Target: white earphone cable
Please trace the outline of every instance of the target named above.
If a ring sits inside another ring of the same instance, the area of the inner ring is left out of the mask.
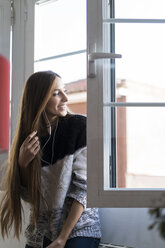
[[[57,122],[53,136],[52,147],[52,152],[51,161],[49,162],[41,158],[41,162],[42,161],[49,165],[50,163],[52,166],[54,154],[54,147],[55,137],[58,126],[58,120]],[[47,120],[49,124],[49,138],[48,139],[42,147],[41,151],[42,150],[43,152],[43,150],[49,141],[51,137],[51,131],[52,133],[51,129],[51,125],[46,113],[44,109],[44,113]]]

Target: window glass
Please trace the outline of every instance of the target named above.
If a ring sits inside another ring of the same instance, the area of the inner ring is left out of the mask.
[[[158,19],[164,18],[165,1],[163,0],[115,0],[115,18],[152,18],[160,18]]]
[[[45,4],[41,4],[37,3],[35,6],[35,60],[42,58],[49,57],[61,54],[69,53],[74,51],[86,49],[86,1],[80,0],[61,0],[48,3],[49,1]]]
[[[35,33],[34,66],[34,71],[47,70],[52,70],[58,73],[62,78],[65,84],[67,83],[82,79],[86,80],[86,1],[82,0],[58,0],[56,1],[47,1],[43,3],[42,1],[38,1],[35,5]],[[77,94],[80,92],[76,92]]]
[[[117,183],[117,187],[136,188],[165,188],[165,155],[164,151],[165,143],[165,107],[118,107],[116,110],[117,116],[116,120],[117,124]]]
[[[165,102],[165,72],[164,68],[165,46],[164,48],[165,40],[165,24],[133,24],[124,23],[120,24],[116,24],[115,29],[116,51],[119,51],[122,55],[122,59],[116,61],[116,94],[126,95],[125,101],[128,102],[157,102]],[[120,101],[120,97],[118,100]]]
[[[118,53],[122,55],[121,59],[102,60],[103,74],[103,91],[104,115],[103,119],[104,135],[104,190],[109,187],[128,188],[164,188],[165,165],[164,167],[165,158],[163,150],[165,134],[163,127],[165,123],[165,107],[145,107],[142,103],[151,103],[155,104],[165,102],[165,80],[164,63],[165,51],[164,47],[165,39],[165,24],[141,23],[126,23],[122,22],[113,24],[103,21],[103,51],[107,53]],[[127,8],[124,13],[128,13],[128,18],[130,12],[131,6],[145,6],[151,7],[149,1],[133,1],[134,5],[129,1],[125,1],[115,0],[115,10],[117,14],[121,6],[121,10],[124,3]],[[107,1],[103,1],[103,16],[113,17],[113,12],[105,11]],[[143,107],[126,107],[124,103],[140,103]],[[111,102],[122,103],[122,107],[117,106],[110,107]],[[137,14],[138,18],[142,18],[142,15],[138,13],[138,7],[133,11]],[[160,6],[155,11],[161,16]],[[148,9],[148,14],[152,13]]]
[[[74,81],[81,79],[85,79],[86,77],[86,53],[82,53],[82,54],[75,55],[54,59],[37,62],[34,65],[35,71],[44,70],[52,70],[58,73],[62,78],[65,84],[66,83]]]

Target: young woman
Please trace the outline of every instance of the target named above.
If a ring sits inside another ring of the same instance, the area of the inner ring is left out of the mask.
[[[8,235],[12,226],[14,226],[14,235],[18,238],[21,231],[22,215],[22,211],[21,198],[30,203],[31,209],[30,222],[25,232],[27,241],[26,248],[90,248],[94,248],[98,247],[101,235],[98,209],[92,208],[86,208],[86,118],[83,116],[70,114],[66,105],[68,100],[63,83],[59,75],[51,71],[36,72],[28,79],[24,89],[19,119],[15,136],[12,144],[5,183],[5,193],[0,206],[0,220],[2,236]]]

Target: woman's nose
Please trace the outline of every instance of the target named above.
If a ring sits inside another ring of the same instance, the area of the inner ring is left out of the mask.
[[[68,97],[66,93],[64,92],[63,91],[63,96],[62,100],[65,102],[69,101],[68,100]]]

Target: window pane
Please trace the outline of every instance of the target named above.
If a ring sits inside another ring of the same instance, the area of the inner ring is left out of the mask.
[[[116,52],[122,54],[122,59],[116,60],[116,95],[118,95],[118,102],[121,96],[126,96],[125,99],[126,102],[141,102],[139,101],[146,102],[146,101],[153,102],[157,101],[160,102],[165,102],[165,72],[164,68],[165,48],[165,24],[115,24],[116,44]]]
[[[116,117],[117,125],[117,175],[118,187],[135,188],[165,188],[165,154],[164,150],[165,144],[165,107],[116,107],[117,119]]]
[[[81,79],[85,79],[86,77],[86,53],[81,53],[83,54],[74,55],[56,59],[48,60],[40,62],[36,62],[34,65],[34,69],[35,71],[46,70],[52,70],[58,73],[62,78],[64,82],[65,83],[72,82]]]
[[[160,18],[160,19],[165,17],[164,13],[165,7],[165,1],[163,0],[115,0],[115,17],[118,18]]]
[[[37,4],[35,6],[35,60],[46,57],[48,57],[80,50],[86,49],[86,1],[82,0],[59,0],[61,1],[56,1],[48,3],[43,5]]]
[[[104,190],[110,187],[115,187],[114,178],[117,177],[116,187],[121,188],[164,188],[165,184],[165,157],[163,149],[165,142],[164,140],[165,136],[164,126],[165,122],[165,107],[107,107],[105,103],[104,112],[104,183]],[[165,24],[141,23],[120,23],[112,24],[103,22],[103,51],[117,53],[122,55],[121,59],[102,61],[103,71],[103,103],[112,102],[165,102],[165,77],[164,64],[165,50],[164,46],[165,40]],[[143,17],[138,14],[138,8],[134,10],[137,16],[121,16],[128,18],[155,18],[150,16]],[[123,1],[127,7],[125,13],[131,13],[130,9],[132,3],[129,1]],[[147,1],[131,1],[140,6],[145,5]],[[103,15],[105,18],[109,16],[109,12],[103,11]],[[160,18],[161,15],[160,4],[157,10]],[[123,4],[120,0],[116,0],[115,2]],[[118,11],[118,4],[114,6]]]

